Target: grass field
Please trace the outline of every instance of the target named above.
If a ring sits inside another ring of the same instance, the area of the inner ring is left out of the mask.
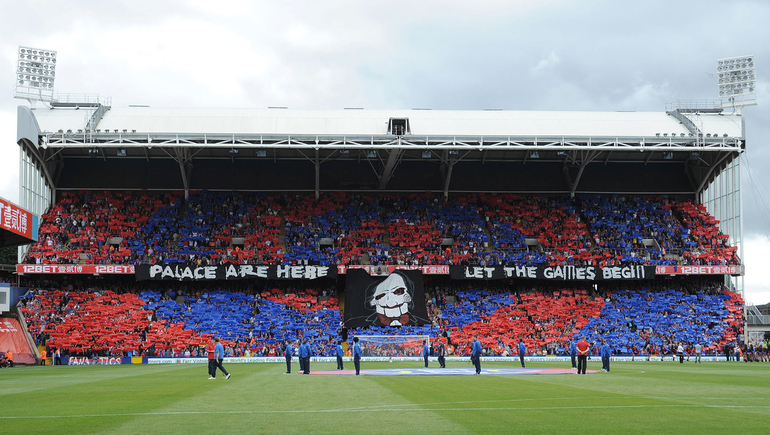
[[[161,365],[22,367],[0,370],[0,389],[3,399],[0,432],[11,434],[36,433],[123,433],[127,434],[204,433],[232,434],[277,433],[436,434],[497,433],[651,433],[660,434],[705,433],[770,434],[770,363],[713,363],[683,364],[669,362],[613,363],[612,372],[589,375],[466,376],[316,376],[284,375],[284,364],[229,364],[232,379],[207,380],[206,365]],[[364,368],[421,367],[418,363],[364,363]],[[333,363],[314,363],[311,369],[333,370]],[[485,368],[518,366],[513,363],[484,363]],[[451,367],[469,367],[467,363],[447,363]],[[597,361],[589,363],[589,369],[601,368]],[[567,367],[562,363],[549,363],[548,367]]]

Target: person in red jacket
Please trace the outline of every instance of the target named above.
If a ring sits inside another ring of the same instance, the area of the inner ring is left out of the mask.
[[[578,353],[578,357],[577,374],[586,374],[587,359],[590,348],[590,345],[582,338],[576,345]]]
[[[210,343],[206,346],[206,350],[208,358],[208,364],[209,380],[215,379],[216,364],[215,355],[215,345],[214,338],[211,338]]]

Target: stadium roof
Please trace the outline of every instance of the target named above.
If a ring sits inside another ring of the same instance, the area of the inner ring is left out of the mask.
[[[50,185],[70,189],[92,188],[97,184],[111,188],[209,188],[265,190],[342,189],[357,189],[444,190],[531,190],[579,192],[579,185],[592,191],[607,189],[607,175],[614,172],[612,191],[688,193],[699,192],[745,149],[741,113],[714,108],[682,108],[658,112],[595,112],[468,110],[375,110],[353,109],[329,110],[175,108],[130,107],[114,108],[98,104],[55,103],[53,108],[18,107],[18,141],[40,165]],[[288,187],[267,182],[288,171],[308,176]],[[425,183],[411,181],[403,186],[390,182],[401,174],[425,176]],[[520,163],[512,177],[510,163]],[[629,170],[625,163],[636,163],[639,167]],[[225,182],[229,174],[238,174],[235,180]],[[542,180],[525,189],[528,180]],[[551,180],[553,186],[543,186],[542,179]],[[648,180],[658,180],[654,187]],[[478,174],[489,174],[488,180]]]
[[[273,135],[376,136],[389,134],[389,119],[408,119],[409,135],[414,136],[454,136],[615,137],[623,138],[636,137],[689,136],[691,131],[677,116],[664,112],[597,112],[468,110],[301,110],[279,109],[225,109],[128,107],[108,109],[96,125],[97,129],[106,132],[149,134]],[[41,133],[57,133],[85,131],[94,112],[95,108],[70,108],[32,109]],[[739,114],[709,113],[688,114],[688,119],[705,134],[721,137],[743,138],[742,118]]]

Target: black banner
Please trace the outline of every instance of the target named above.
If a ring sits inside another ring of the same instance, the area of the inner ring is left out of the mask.
[[[346,327],[351,328],[374,326],[390,326],[397,327],[407,325],[423,325],[429,323],[425,302],[423,278],[421,271],[409,270],[396,271],[386,276],[372,277],[363,269],[348,270],[346,280],[344,322]]]
[[[643,280],[655,278],[655,266],[623,266],[611,267],[583,266],[554,266],[550,267],[540,266],[497,266],[491,267],[475,266],[450,266],[450,278],[454,280],[492,280],[516,278],[521,279],[551,280],[560,281],[598,281],[621,280]]]
[[[269,279],[286,280],[290,279],[305,280],[311,280],[321,278],[337,278],[337,268],[333,266],[313,266],[309,265],[303,266],[288,265],[284,266],[250,265],[235,264],[231,265],[197,266],[193,265],[135,265],[135,276],[137,281],[154,280],[199,281],[262,279]]]

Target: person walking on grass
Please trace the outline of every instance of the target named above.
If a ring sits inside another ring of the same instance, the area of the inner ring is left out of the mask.
[[[222,371],[225,375],[225,379],[229,379],[232,375],[223,367],[222,363],[224,358],[224,349],[222,344],[220,343],[219,338],[214,338],[215,343],[215,368],[212,372],[212,378],[216,378],[216,368]]]
[[[209,343],[206,347],[207,356],[208,360],[208,368],[209,380],[214,380],[215,378],[216,371],[215,346],[215,342],[213,336]]]

